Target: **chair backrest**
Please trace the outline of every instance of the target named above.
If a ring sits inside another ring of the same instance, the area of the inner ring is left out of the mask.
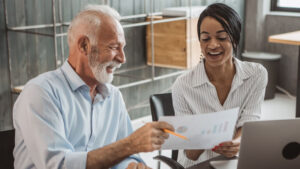
[[[172,101],[172,94],[170,93],[164,93],[162,94],[155,94],[151,96],[150,97],[150,103],[152,118],[153,121],[157,121],[158,120],[160,116],[174,116],[175,114]],[[177,161],[178,151],[179,150],[172,150],[172,159],[176,161]]]
[[[15,130],[10,130],[6,131],[0,131],[0,168],[7,169],[13,169],[14,167],[13,149],[14,149],[15,142],[14,137],[15,139]]]

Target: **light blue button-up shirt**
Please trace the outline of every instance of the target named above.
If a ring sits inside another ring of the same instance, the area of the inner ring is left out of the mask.
[[[16,169],[56,169],[60,168],[73,169],[86,169],[87,152],[104,146],[110,144],[131,134],[133,130],[131,124],[121,93],[117,88],[109,84],[103,85],[97,87],[98,93],[92,102],[89,92],[89,88],[66,61],[60,69],[45,73],[29,81],[15,103],[13,111],[13,117],[16,136],[15,134],[14,164]],[[141,162],[140,156],[134,155],[127,158],[113,168],[125,169],[131,161]]]

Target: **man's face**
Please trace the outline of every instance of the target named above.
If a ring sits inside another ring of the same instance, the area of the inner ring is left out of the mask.
[[[115,69],[120,67],[121,65],[122,64],[116,61],[108,61],[104,63],[101,63],[97,61],[99,57],[99,52],[90,52],[92,53],[88,56],[89,58],[89,64],[95,78],[98,82],[103,84],[106,83],[111,83],[113,79],[113,73]],[[100,51],[97,49],[93,49],[91,50]],[[109,69],[109,73],[108,71]]]
[[[88,56],[89,60],[89,64],[95,78],[99,83],[111,83],[113,79],[113,73],[115,69],[120,67],[126,61],[124,52],[125,40],[123,29],[119,23],[120,22],[112,21],[108,24],[103,24],[99,30],[98,45],[92,47],[91,53]]]

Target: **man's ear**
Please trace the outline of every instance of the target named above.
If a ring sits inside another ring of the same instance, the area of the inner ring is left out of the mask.
[[[91,52],[90,51],[91,48],[89,38],[87,36],[83,36],[79,38],[77,43],[78,45],[79,50],[82,54],[86,55]]]

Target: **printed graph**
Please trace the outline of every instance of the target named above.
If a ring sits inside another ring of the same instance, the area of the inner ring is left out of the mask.
[[[228,129],[228,125],[229,123],[230,122],[226,121],[218,124],[213,125],[213,127],[208,129],[202,129],[201,131],[201,135],[206,135],[215,134],[226,133]]]

